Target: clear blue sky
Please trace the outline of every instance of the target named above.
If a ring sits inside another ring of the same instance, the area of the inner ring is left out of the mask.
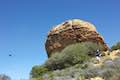
[[[29,77],[29,73],[33,65],[34,66],[35,65],[44,63],[47,58],[46,51],[45,53],[44,45],[47,33],[52,27],[52,26],[60,23],[66,20],[74,18],[77,18],[89,21],[96,25],[97,30],[104,36],[106,43],[111,46],[113,44],[120,40],[120,0],[0,0],[0,73],[4,73],[12,77],[12,79],[16,79],[18,80],[21,78],[27,78]],[[11,54],[12,52],[13,56],[9,58],[8,54]]]

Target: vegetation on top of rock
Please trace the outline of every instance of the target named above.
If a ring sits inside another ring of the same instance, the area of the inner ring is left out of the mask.
[[[115,50],[120,49],[120,42],[118,42],[110,48],[113,50]]]

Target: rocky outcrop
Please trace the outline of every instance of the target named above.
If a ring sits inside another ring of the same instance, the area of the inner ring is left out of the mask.
[[[11,80],[10,77],[4,74],[0,74],[0,80]]]
[[[82,20],[76,19],[72,19],[74,20],[70,20],[63,22],[64,23],[58,25],[54,27],[53,28],[48,34],[48,35],[45,45],[48,56],[49,58],[52,54],[52,53],[60,51],[66,47],[67,46],[71,44],[76,43],[88,41],[96,42],[97,43],[101,43],[106,51],[108,48],[108,47],[105,43],[102,37],[96,30],[95,26],[92,24],[88,22]]]

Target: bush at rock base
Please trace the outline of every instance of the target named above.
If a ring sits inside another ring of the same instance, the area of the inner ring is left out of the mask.
[[[64,69],[64,68],[72,66],[78,63],[82,63],[90,59],[90,56],[88,55],[95,55],[95,51],[98,49],[102,50],[104,48],[99,44],[91,42],[83,42],[81,43],[73,44],[68,46],[60,52],[57,52],[52,55],[46,62],[45,64],[48,69],[53,70],[60,69]]]
[[[60,52],[57,52],[55,53],[49,58],[48,59],[45,63],[44,65],[39,66],[35,66],[33,67],[30,75],[31,75],[31,80],[41,80],[43,79],[43,75],[47,74],[49,79],[49,80],[53,80],[51,76],[49,75],[53,75],[55,74],[51,74],[51,72],[59,70],[64,70],[65,72],[61,74],[61,73],[58,74],[63,75],[67,73],[67,68],[71,67],[75,65],[77,65],[74,67],[78,68],[76,67],[80,68],[81,71],[82,71],[81,69],[84,69],[88,67],[89,66],[85,63],[87,62],[91,59],[90,58],[95,55],[95,51],[98,49],[103,50],[103,47],[99,44],[91,42],[83,42],[81,43],[73,44],[68,46]],[[72,77],[67,77],[68,79]],[[84,76],[82,75],[84,74],[80,75],[80,76]],[[77,70],[76,68],[75,70]]]

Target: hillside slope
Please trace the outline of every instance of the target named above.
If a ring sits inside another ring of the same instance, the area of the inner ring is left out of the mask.
[[[115,50],[111,52],[107,52],[109,51],[103,53],[105,54],[102,58],[101,56],[101,61],[99,62],[97,61],[95,57],[94,57],[90,60],[82,64],[77,64],[71,67],[60,70],[51,71],[37,78],[33,78],[32,80],[120,80],[120,50]]]

